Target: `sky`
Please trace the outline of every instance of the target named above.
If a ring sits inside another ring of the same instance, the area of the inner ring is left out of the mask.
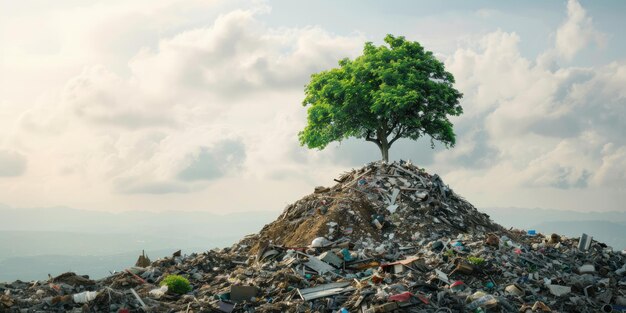
[[[0,203],[13,207],[65,207],[109,211],[142,210],[200,210],[218,213],[279,210],[343,173],[381,158],[375,144],[349,139],[321,150],[308,150],[298,145],[297,134],[305,126],[304,86],[313,73],[336,67],[339,59],[358,56],[367,40],[379,44],[388,32],[418,42],[435,54],[456,78],[456,86],[463,94],[464,115],[453,118],[458,141],[455,149],[431,148],[429,140],[399,140],[391,150],[391,158],[408,160],[440,176],[456,191],[478,207],[536,207],[583,211],[626,211],[626,39],[625,2],[557,1],[517,2],[487,1],[317,1],[93,0],[0,0]]]

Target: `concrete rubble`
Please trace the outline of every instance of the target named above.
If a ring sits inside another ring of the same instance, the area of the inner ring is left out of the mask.
[[[581,238],[566,238],[557,234],[544,235],[533,231],[506,229],[495,223],[448,187],[440,178],[406,162],[388,164],[377,162],[341,175],[333,187],[316,187],[314,193],[288,206],[277,220],[267,225],[257,234],[247,236],[231,247],[188,255],[177,252],[171,257],[146,263],[145,256],[138,261],[138,265],[100,280],[68,272],[45,281],[0,283],[0,312],[368,312],[626,312],[626,256],[584,234]],[[181,275],[189,279],[194,290],[179,296],[158,284],[169,274]]]

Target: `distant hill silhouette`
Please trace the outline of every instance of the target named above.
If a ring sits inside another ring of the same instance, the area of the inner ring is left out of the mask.
[[[144,248],[152,259],[169,255],[175,250],[182,249],[183,253],[200,252],[217,247],[229,246],[244,235],[256,232],[265,224],[278,216],[278,212],[261,212],[237,213],[221,215],[204,212],[171,211],[158,213],[152,212],[131,212],[113,213],[83,210],[61,207],[15,209],[0,205],[0,277],[0,281],[40,279],[46,279],[48,272],[53,275],[72,270],[98,277],[104,277],[114,270],[121,270],[135,263],[137,257]]]
[[[220,215],[204,212],[171,211],[158,213],[137,211],[116,213],[82,210],[63,207],[16,209],[0,204],[0,281],[40,279],[46,279],[48,274],[57,274],[70,270],[91,275],[96,278],[108,275],[109,271],[120,270],[134,263],[141,250],[145,249],[151,259],[169,255],[175,250],[183,249],[183,253],[200,252],[211,248],[229,246],[246,234],[258,232],[263,226],[276,218],[281,212],[255,212]],[[626,248],[626,212],[611,212],[591,213],[542,209],[506,208],[488,208],[479,210],[490,215],[494,221],[506,227],[533,229],[545,233],[555,233],[575,237],[584,232],[618,250]],[[171,232],[178,232],[172,237]]]

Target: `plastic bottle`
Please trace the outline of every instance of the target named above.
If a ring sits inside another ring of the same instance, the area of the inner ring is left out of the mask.
[[[473,301],[467,305],[468,310],[473,310],[479,308],[479,307],[484,308],[488,308],[496,306],[498,304],[498,300],[494,297],[491,295],[485,295]]]

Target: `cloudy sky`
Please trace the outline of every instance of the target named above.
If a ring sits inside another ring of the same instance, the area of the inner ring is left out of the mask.
[[[430,149],[428,141],[400,141],[390,150],[392,159],[409,159],[431,172],[440,174],[455,190],[479,207],[510,206],[582,210],[626,210],[626,41],[625,2],[550,1],[505,3],[498,1],[395,1],[295,1],[115,0],[99,1],[69,0],[0,0],[0,203],[15,207],[65,206],[97,210],[207,210],[217,212],[264,210],[276,210],[310,192],[318,185],[329,185],[341,172],[380,158],[375,144],[349,140],[320,151],[299,147],[296,133],[304,127],[303,88],[311,74],[337,65],[337,59],[358,56],[366,40],[380,44],[386,33],[406,36],[432,50],[455,76],[466,114],[454,120],[459,140],[456,149]]]

